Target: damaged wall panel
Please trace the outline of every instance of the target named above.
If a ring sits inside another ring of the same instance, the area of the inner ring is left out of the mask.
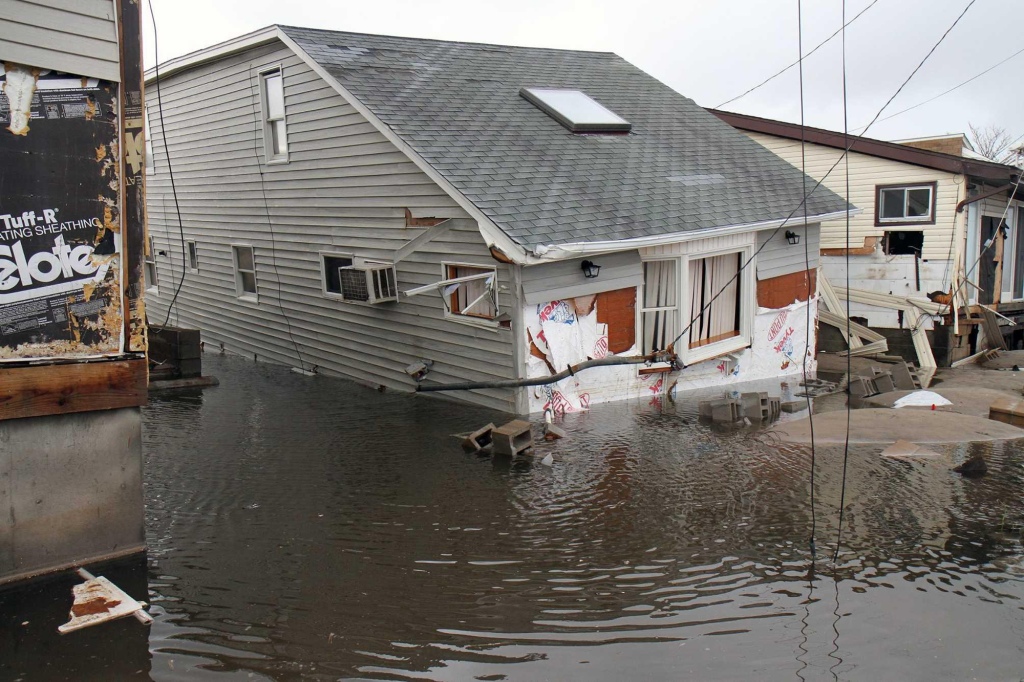
[[[587,258],[602,268],[597,278],[585,278],[581,268],[583,258],[530,266],[523,268],[523,287],[526,304],[538,304],[561,298],[571,298],[595,294],[606,291],[640,286],[643,282],[643,270],[639,252],[634,250]]]
[[[22,361],[31,359],[93,357],[120,354],[123,349],[123,332],[120,215],[118,210],[120,185],[117,86],[107,82],[5,63],[0,98],[0,120],[6,126],[0,132],[0,195],[0,361]]]

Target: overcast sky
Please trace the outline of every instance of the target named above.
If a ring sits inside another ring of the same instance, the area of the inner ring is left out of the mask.
[[[357,32],[503,44],[615,52],[703,106],[718,106],[798,59],[797,0],[614,0],[373,0],[152,0],[157,23],[161,62],[274,23]],[[969,0],[879,0],[847,29],[848,116],[850,129],[866,125],[967,5]],[[883,117],[928,99],[981,72],[1023,48],[1024,0],[977,0],[967,14],[885,113]],[[935,101],[874,125],[867,135],[885,140],[966,132],[968,123],[1003,126],[1015,136],[1024,135],[1024,57],[1023,53],[971,83]],[[841,35],[804,61],[805,123],[842,131]],[[723,108],[743,113],[798,122],[800,118],[798,72],[795,67],[772,82]],[[805,54],[841,26],[841,0],[803,0],[803,41]],[[147,7],[144,11],[144,38],[147,67],[153,63],[153,33]],[[847,0],[847,21],[871,4],[871,0]]]

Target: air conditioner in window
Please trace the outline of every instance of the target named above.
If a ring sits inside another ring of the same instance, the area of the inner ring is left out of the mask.
[[[364,302],[373,304],[397,300],[398,294],[396,273],[394,265],[366,263],[361,265],[342,266],[338,268],[338,273],[342,299],[347,301]]]

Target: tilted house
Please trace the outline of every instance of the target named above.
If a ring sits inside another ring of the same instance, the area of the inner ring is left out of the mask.
[[[832,192],[818,192],[802,210],[803,176],[788,164],[615,54],[433,41],[274,26],[163,64],[149,75],[147,106],[152,134],[148,198],[152,256],[148,265],[150,319],[163,320],[173,299],[170,321],[201,328],[207,345],[409,392],[421,384],[506,381],[549,376],[587,358],[643,355],[672,345],[679,362],[594,368],[546,387],[480,389],[449,394],[455,398],[519,413],[584,409],[592,402],[660,394],[672,386],[703,386],[800,372],[806,346],[804,314],[814,314],[819,221],[844,215],[848,204]]]
[[[841,133],[724,111],[712,112],[799,169],[804,162],[809,175],[835,191],[846,192],[846,162],[829,172],[852,141],[849,163],[850,201],[863,211],[851,219],[848,245],[845,219],[821,223],[822,271],[834,285],[846,284],[848,258],[851,288],[924,299],[929,293],[957,291],[960,304],[995,304],[1002,313],[1012,316],[1024,313],[1024,240],[1017,236],[1017,225],[1024,226],[1024,191],[1013,197],[1020,169],[987,160],[973,152],[962,135],[915,139],[897,143],[865,138],[846,140]],[[907,327],[898,310],[854,302],[850,312],[880,331]],[[931,336],[937,352],[954,341]],[[1018,341],[1024,339],[1024,332],[1017,328]],[[930,330],[933,320],[929,316],[924,321]],[[1002,219],[1008,229],[996,230]],[[960,325],[961,334],[971,330]]]

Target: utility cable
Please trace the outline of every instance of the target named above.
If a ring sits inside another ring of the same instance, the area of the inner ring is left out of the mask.
[[[840,550],[844,515],[852,413],[852,407],[850,400],[849,380],[852,375],[852,353],[847,351],[847,385],[846,430],[844,443],[840,503],[836,545],[833,556],[833,565],[837,562]],[[846,37],[844,28],[842,39],[842,88],[843,106],[844,148],[847,144],[849,136],[846,56]],[[848,293],[851,287],[850,272],[850,216],[847,212],[845,223],[845,271],[846,289]],[[851,304],[849,293],[846,298],[846,336],[848,340],[852,338]],[[849,203],[850,192],[849,169],[849,159],[848,154],[845,158],[845,198]],[[842,0],[842,12],[844,19],[846,12],[846,0]],[[838,581],[836,585],[838,611]],[[838,640],[838,630],[836,634]]]
[[[299,369],[305,371],[302,355],[293,333],[291,322],[283,305],[281,295],[281,279],[277,264],[276,249],[276,239],[266,191],[266,185],[258,148],[260,136],[261,122],[255,99],[259,97],[259,83],[254,83],[251,62],[249,68],[250,86],[252,94],[251,100],[255,126],[253,152],[257,170],[260,178],[260,186],[264,211],[271,240],[271,263],[274,270],[277,284],[277,301],[278,307],[286,324],[286,331],[295,351],[299,365]],[[283,88],[283,70],[280,74]],[[255,252],[253,256],[255,269]]]
[[[151,0],[147,0],[153,28],[155,89],[157,106],[160,122],[162,139],[167,162],[168,171],[181,242],[181,251],[182,257],[181,274],[171,300],[168,306],[163,326],[167,326],[171,313],[174,309],[186,275],[186,243],[171,159],[167,139],[167,131],[164,121],[164,114],[160,94],[160,85],[157,24]],[[152,254],[155,272],[155,254]]]
[[[811,455],[810,470],[810,495],[811,527],[809,546],[813,562],[816,552],[816,542],[815,475],[816,453],[813,414],[813,404],[810,392],[807,388],[807,365],[810,352],[811,304],[811,292],[809,240],[807,236],[808,213],[807,202],[806,137],[803,66],[802,31],[802,0],[797,0],[798,38],[798,51],[800,55],[798,70],[801,143],[801,165],[803,198],[801,202],[803,206],[805,273],[807,288],[807,300],[805,330],[805,346],[802,365],[802,376],[808,413]]]
[[[742,98],[767,84],[787,71],[801,63],[803,59],[810,56],[834,38],[842,31],[875,5],[879,0],[874,0],[852,19],[818,45],[805,55],[801,55],[801,59],[788,65],[763,81],[742,93],[720,104],[716,108],[720,108],[732,102]]]
[[[880,119],[878,121],[885,121],[929,103],[946,95],[974,81],[1016,57],[1024,53],[1024,47],[1016,52],[990,67],[966,80],[930,98]],[[860,128],[856,128],[853,130],[860,130]]]

